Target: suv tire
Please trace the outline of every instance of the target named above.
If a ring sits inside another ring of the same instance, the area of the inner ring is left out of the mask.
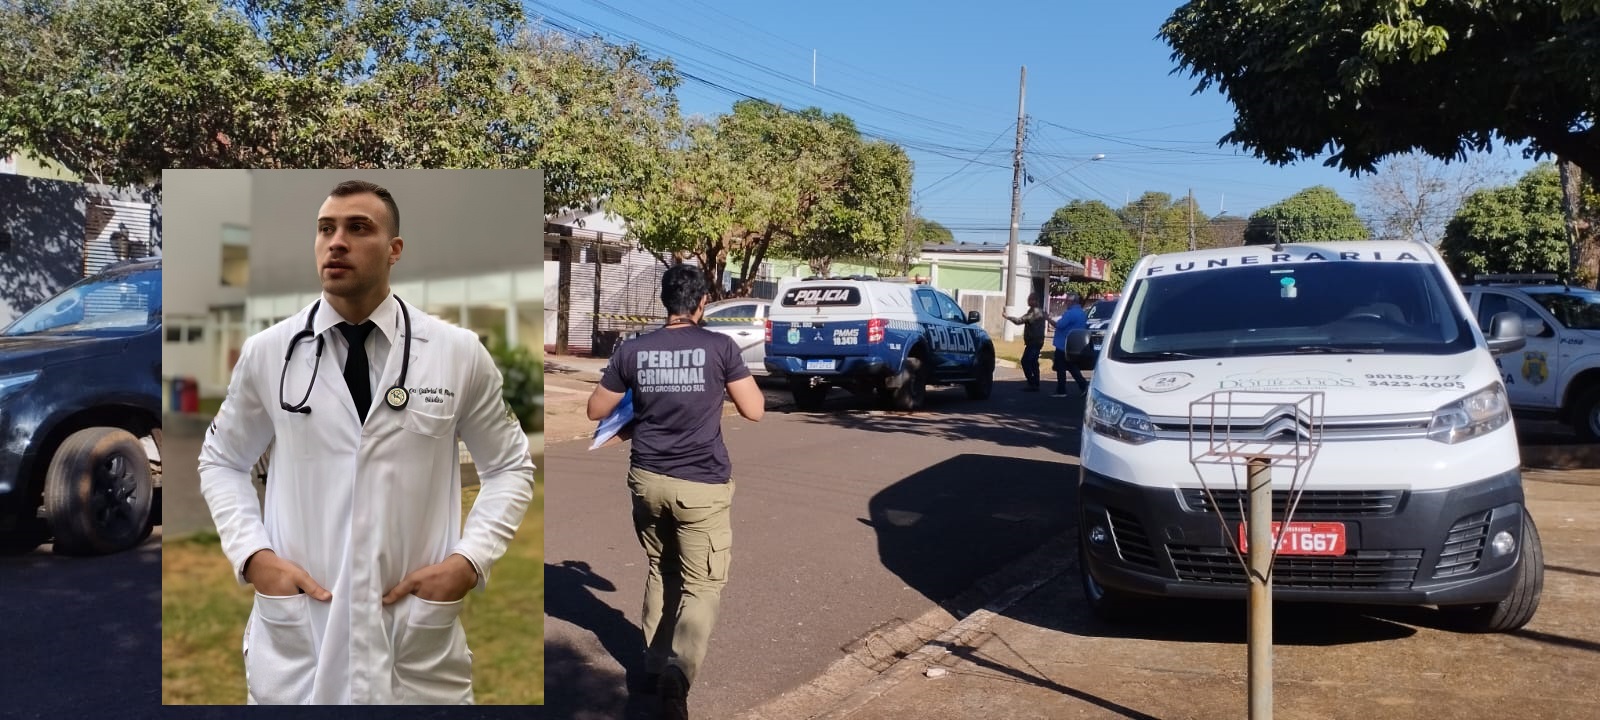
[[[65,440],[52,457],[46,476],[45,503],[46,514],[56,539],[55,548],[58,553],[75,555],[114,553],[134,547],[147,535],[153,493],[149,462],[142,443],[128,431],[112,427],[91,427],[74,433]]]
[[[1589,443],[1600,442],[1600,385],[1585,390],[1578,398],[1571,411],[1571,423],[1578,436],[1580,441]]]

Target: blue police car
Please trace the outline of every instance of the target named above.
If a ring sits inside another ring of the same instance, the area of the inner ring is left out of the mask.
[[[798,408],[809,411],[819,409],[830,387],[838,386],[857,393],[874,392],[896,410],[910,411],[922,407],[927,385],[963,385],[971,399],[985,399],[991,394],[995,361],[993,341],[979,324],[979,312],[965,312],[951,297],[927,285],[859,277],[845,278],[811,278],[783,283],[767,317],[765,365],[772,377],[786,377]]]

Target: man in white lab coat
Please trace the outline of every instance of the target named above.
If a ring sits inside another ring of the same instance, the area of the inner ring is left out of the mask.
[[[315,258],[324,293],[312,306],[245,341],[222,409],[207,433],[200,459],[201,485],[227,555],[241,582],[253,585],[257,595],[244,637],[248,699],[253,704],[471,704],[471,655],[458,617],[467,592],[486,585],[493,563],[504,553],[533,496],[533,468],[525,434],[502,400],[501,376],[474,332],[448,325],[402,302],[389,289],[389,272],[402,254],[398,209],[389,191],[370,183],[350,180],[335,187],[316,217]],[[482,489],[463,526],[457,435],[473,455]],[[273,447],[263,513],[249,471],[271,442]]]

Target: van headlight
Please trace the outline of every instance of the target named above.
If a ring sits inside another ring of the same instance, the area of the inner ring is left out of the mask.
[[[36,380],[39,375],[39,370],[4,376],[0,376],[0,402],[12,394],[25,388]]]
[[[1435,410],[1429,430],[1429,438],[1447,444],[1451,444],[1491,432],[1507,424],[1511,418],[1510,406],[1503,386],[1498,382]]]
[[[1155,440],[1154,427],[1147,413],[1109,397],[1095,390],[1091,390],[1086,415],[1086,426],[1093,432],[1134,444],[1140,444]]]

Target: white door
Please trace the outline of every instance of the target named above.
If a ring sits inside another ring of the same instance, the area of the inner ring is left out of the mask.
[[[1520,294],[1484,289],[1479,291],[1476,310],[1479,325],[1486,335],[1491,331],[1490,324],[1494,315],[1503,312],[1513,312],[1523,318],[1526,345],[1522,349],[1496,358],[1513,407],[1550,408],[1557,407],[1556,387],[1559,374],[1559,348],[1553,320],[1544,310]]]

